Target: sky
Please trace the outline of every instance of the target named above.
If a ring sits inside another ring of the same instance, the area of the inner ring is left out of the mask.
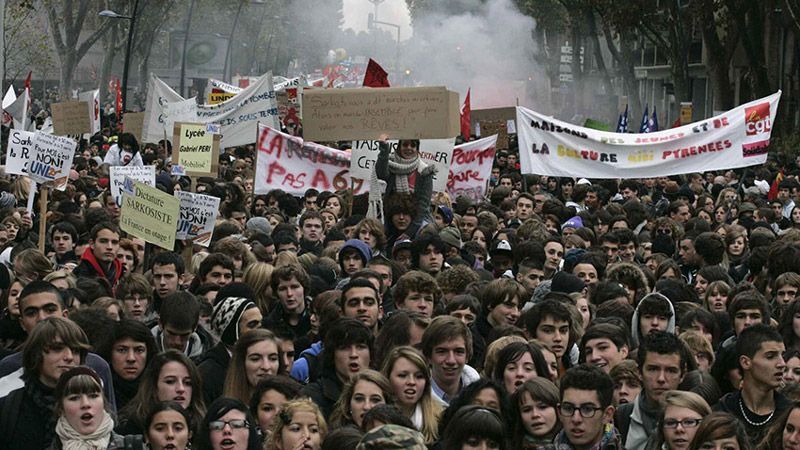
[[[401,26],[401,40],[406,40],[411,37],[412,31],[410,17],[405,0],[384,0],[378,7],[378,20],[397,24]],[[367,14],[374,11],[374,4],[369,0],[343,0],[343,6],[344,20],[343,29],[351,28],[358,32],[367,29]],[[391,27],[381,26],[394,33],[395,28]]]

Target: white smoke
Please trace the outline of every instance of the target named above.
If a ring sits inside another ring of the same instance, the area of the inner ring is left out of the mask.
[[[545,70],[534,63],[535,46],[533,34],[536,24],[534,19],[521,13],[509,0],[489,0],[484,3],[477,0],[466,0],[463,14],[446,16],[436,15],[414,18],[414,36],[409,45],[405,46],[402,58],[410,67],[412,78],[426,86],[444,86],[460,92],[462,101],[470,87],[472,109],[514,106],[517,100],[522,104],[531,106],[534,97],[533,86],[548,86],[537,82],[545,79]]]

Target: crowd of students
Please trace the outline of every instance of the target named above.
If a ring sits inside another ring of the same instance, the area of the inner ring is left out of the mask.
[[[0,322],[0,448],[11,449],[392,449],[544,449],[569,450],[800,449],[800,188],[798,162],[790,161],[741,170],[633,180],[589,180],[520,174],[516,144],[496,154],[487,196],[479,200],[431,191],[436,168],[419,161],[420,141],[402,140],[395,152],[382,142],[368,195],[307,189],[300,198],[277,189],[265,195],[253,195],[254,147],[227,148],[219,158],[219,178],[198,178],[195,191],[221,198],[220,212],[209,248],[178,241],[170,252],[119,231],[120,207],[109,189],[108,167],[114,165],[156,165],[156,187],[168,193],[190,188],[189,179],[170,176],[170,143],[140,145],[131,134],[114,135],[111,126],[79,147],[65,192],[54,191],[45,211],[27,212],[30,179],[18,175],[0,178],[0,286],[4,308]],[[47,216],[45,236],[37,233],[42,219]]]

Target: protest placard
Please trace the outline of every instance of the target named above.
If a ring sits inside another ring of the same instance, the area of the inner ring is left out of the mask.
[[[180,215],[176,235],[177,240],[188,240],[195,244],[205,247],[209,246],[215,225],[217,216],[219,211],[220,199],[217,197],[183,191],[179,191],[174,194],[180,199]]]
[[[89,104],[85,101],[75,101],[71,102],[54,103],[50,105],[53,119],[54,134],[59,136],[68,135],[75,135],[92,132],[92,125],[89,114]]]
[[[123,128],[124,132],[133,134],[137,141],[141,142],[142,136],[142,130],[145,113],[125,113],[123,117]]]
[[[124,183],[125,189],[131,192],[124,195],[121,209],[120,226],[123,231],[169,251],[173,251],[179,214],[180,199],[126,176]]]
[[[9,174],[24,175],[28,175],[27,167],[31,158],[33,150],[33,142],[35,133],[15,129],[11,129],[9,136],[6,157],[5,173]]]
[[[221,103],[233,97],[237,94],[234,93],[222,92],[213,93],[208,93],[208,104],[216,104]]]
[[[172,159],[174,163],[185,168],[187,176],[216,176],[217,172],[220,144],[220,134],[208,131],[208,125],[214,124],[204,124],[178,122],[174,123],[173,150]]]
[[[465,143],[454,148],[447,185],[447,191],[453,201],[464,194],[475,202],[481,202],[486,194],[496,149],[497,134],[485,138]]]
[[[385,132],[390,139],[437,139],[455,137],[460,133],[459,108],[459,100],[458,93],[450,91],[443,87],[418,87],[412,88],[333,89],[317,90],[304,90],[302,94],[303,114],[303,134],[306,139],[319,141],[362,140],[376,139]]]
[[[476,136],[490,136],[494,134],[498,135],[496,147],[499,150],[507,150],[509,147],[508,143],[509,135],[517,132],[515,123],[516,119],[516,111],[515,107],[499,107],[501,108],[472,109],[470,118],[472,126],[476,129]]]
[[[122,207],[122,187],[126,177],[128,177],[152,187],[155,186],[155,179],[156,173],[155,166],[111,166],[109,169],[111,194],[115,199],[118,206]]]
[[[165,129],[171,136],[174,122],[215,123],[221,125],[221,147],[243,146],[253,143],[253,139],[257,132],[257,124],[260,122],[279,129],[278,109],[273,86],[271,73],[267,73],[229,100],[213,105],[197,105],[193,117],[187,116],[180,118],[168,113],[171,108],[166,106],[186,100],[156,76],[151,74],[146,105],[146,116],[143,129],[142,142],[155,143],[164,138]]]
[[[288,194],[301,195],[309,188],[332,191],[348,188],[352,185],[349,172],[350,158],[349,153],[310,142],[304,142],[302,138],[286,134],[259,123],[257,147],[258,152],[254,188],[255,195],[265,194],[278,187]],[[366,185],[360,180],[353,180],[354,194],[366,192]]]
[[[79,94],[78,99],[82,101],[86,101],[88,105],[88,109],[91,125],[91,135],[95,134],[101,131],[100,110],[101,110],[99,98],[99,89],[83,92]]]
[[[68,178],[77,144],[73,139],[67,137],[48,134],[37,131],[34,136],[32,157],[29,163],[28,172],[32,180],[41,185],[63,191],[66,187]]]
[[[517,123],[522,174],[527,173],[555,176],[595,178],[646,178],[725,169],[732,169],[765,163],[771,136],[771,128],[778,110],[780,92],[745,104],[714,117],[685,126],[647,134],[611,133],[573,125],[522,107],[517,108]]]
[[[450,164],[452,160],[455,138],[448,138],[444,139],[430,139],[420,140],[419,149],[420,158],[425,164],[438,166],[438,170],[434,176],[433,187],[433,192],[444,192],[447,188],[447,175],[450,169]],[[371,172],[379,153],[378,141],[373,140],[369,141],[353,141],[351,153],[351,176],[364,180],[368,183],[371,177]],[[399,141],[395,140],[388,141],[393,151],[397,151]]]

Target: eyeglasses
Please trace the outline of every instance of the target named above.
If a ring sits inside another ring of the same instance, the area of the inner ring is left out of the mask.
[[[581,416],[584,418],[590,418],[592,417],[597,413],[595,412],[604,408],[597,407],[591,404],[585,404],[578,407],[577,406],[568,403],[564,404],[559,404],[559,411],[562,416],[571,417],[573,416],[575,411],[579,411]]]
[[[698,426],[703,419],[696,419],[688,418],[678,421],[673,419],[669,419],[665,420],[663,424],[665,428],[676,428],[679,424],[684,428],[693,428]]]
[[[224,429],[227,424],[233,429],[243,429],[248,427],[249,423],[245,420],[237,420],[223,421],[219,420],[209,422],[208,426],[210,431],[220,431]]]

